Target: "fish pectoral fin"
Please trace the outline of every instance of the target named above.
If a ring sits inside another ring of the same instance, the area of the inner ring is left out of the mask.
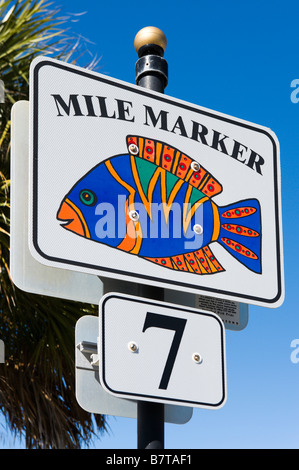
[[[216,258],[209,247],[208,245],[202,249],[192,252],[171,257],[161,258],[144,258],[159,265],[160,266],[181,271],[197,274],[213,274],[218,272],[225,271],[225,270]]]

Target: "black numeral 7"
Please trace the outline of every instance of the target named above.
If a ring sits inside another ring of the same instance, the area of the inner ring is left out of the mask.
[[[179,318],[147,312],[142,332],[145,332],[148,328],[153,327],[174,330],[175,332],[171,346],[165,366],[159,387],[159,389],[167,389],[169,381],[177,354],[181,340],[185,327],[187,320],[185,319]]]

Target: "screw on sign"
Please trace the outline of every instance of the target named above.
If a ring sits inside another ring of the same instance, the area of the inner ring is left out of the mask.
[[[135,353],[136,352],[138,351],[138,345],[134,342],[129,342],[128,347],[130,351]]]
[[[129,212],[129,217],[132,219],[130,220],[137,221],[139,219],[139,215],[137,211],[133,210]]]
[[[201,356],[199,355],[201,354],[195,353],[192,356],[192,358],[194,361],[195,362],[198,364],[202,363],[203,360]]]
[[[134,144],[130,144],[129,146],[129,150],[133,155],[137,155],[139,152],[139,151],[138,147]]]

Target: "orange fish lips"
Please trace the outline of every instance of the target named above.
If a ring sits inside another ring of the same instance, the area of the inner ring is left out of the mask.
[[[85,237],[90,238],[89,230],[83,215],[79,208],[73,203],[69,199],[65,199],[62,203],[59,210],[57,214],[57,219],[65,223],[61,225],[68,230],[72,231],[80,235]]]

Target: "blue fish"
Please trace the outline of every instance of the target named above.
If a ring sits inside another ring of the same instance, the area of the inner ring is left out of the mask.
[[[215,274],[226,270],[210,249],[213,243],[218,243],[247,268],[256,273],[261,273],[261,218],[260,205],[258,199],[250,199],[239,201],[224,207],[218,206],[212,199],[223,191],[220,182],[197,162],[179,150],[166,143],[140,136],[126,136],[128,153],[110,157],[93,168],[74,185],[63,200],[57,213],[57,217],[63,228],[71,231],[78,235],[139,257],[165,268],[197,274]]]

